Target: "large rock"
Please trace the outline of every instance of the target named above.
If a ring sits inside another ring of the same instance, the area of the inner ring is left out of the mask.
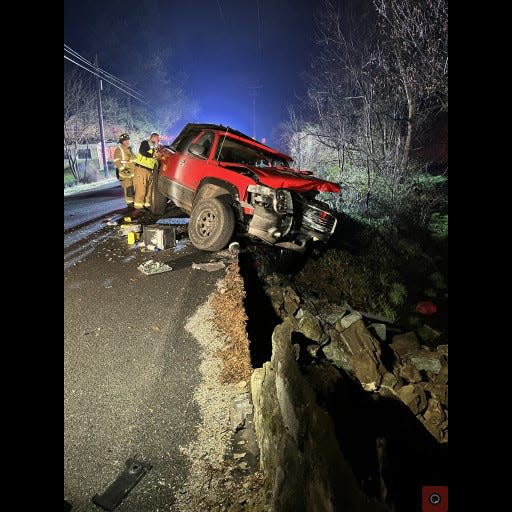
[[[380,341],[385,342],[386,340],[387,335],[387,331],[386,324],[380,323],[373,323],[368,326],[368,329],[373,329],[376,335],[380,340]]]
[[[347,312],[347,307],[341,306],[334,304],[329,304],[326,308],[322,310],[321,315],[320,313],[321,318],[329,324],[333,326],[344,317]]]
[[[433,379],[432,379],[435,384],[446,385],[448,384],[448,366],[446,365],[441,368],[440,372],[436,375],[435,374]]]
[[[358,379],[366,390],[375,390],[380,384],[382,377],[386,370],[381,360],[381,350],[379,342],[373,337],[365,326],[363,321],[359,319],[354,322],[339,335],[347,352],[349,364],[354,368],[355,374]]]
[[[265,289],[265,292],[270,299],[273,308],[276,314],[279,318],[283,318],[284,303],[283,298],[283,292],[280,286],[270,286]]]
[[[430,352],[422,350],[410,354],[407,356],[409,361],[419,370],[425,370],[437,375],[441,370],[442,366],[446,366],[446,357],[442,354],[438,352]]]
[[[414,332],[410,332],[394,336],[390,345],[393,351],[399,359],[402,359],[409,354],[414,352],[420,349],[421,345]]]
[[[424,388],[426,392],[430,394],[432,398],[436,399],[442,404],[446,407],[448,407],[448,385],[430,383],[426,383]]]
[[[431,397],[428,402],[428,406],[426,410],[423,414],[424,419],[427,423],[430,422],[434,424],[440,425],[442,423],[446,420],[446,416],[444,411],[439,401]]]
[[[403,379],[409,383],[417,383],[421,381],[422,377],[418,369],[410,362],[407,362],[401,365],[399,370],[399,374]]]
[[[349,361],[349,356],[345,344],[339,332],[331,328],[329,332],[330,343],[322,347],[322,351],[328,360],[337,367],[350,372],[355,372]]]
[[[442,344],[437,346],[436,351],[441,354],[445,355],[445,356],[448,361],[448,345],[446,344]]]
[[[447,429],[447,417],[439,401],[433,398],[428,401],[428,406],[426,410],[423,414],[424,422],[425,426],[436,439],[437,441],[442,442],[444,441],[444,434]]]
[[[358,321],[362,319],[362,315],[358,312],[353,312],[343,317],[339,320],[336,322],[335,326],[337,330],[341,332],[348,328],[353,324]]]
[[[287,315],[292,316],[295,314],[299,307],[300,299],[294,289],[288,286],[283,290],[283,306],[285,311]]]
[[[412,384],[408,384],[400,388],[397,392],[398,397],[402,400],[402,402],[410,408],[414,415],[417,415],[424,411],[428,404],[425,392],[424,391],[421,386],[416,385]]]
[[[311,340],[321,343],[327,341],[327,337],[324,331],[318,318],[311,313],[307,310],[302,310],[302,314],[299,319],[298,326],[297,330],[305,336]]]
[[[379,390],[379,393],[383,396],[389,397],[396,398],[396,393],[401,385],[396,376],[392,373],[386,372],[383,377]]]
[[[269,501],[267,510],[300,512],[346,510],[362,512],[389,512],[385,506],[368,500],[339,447],[333,423],[327,412],[317,404],[315,392],[299,369],[290,340],[295,324],[290,320],[286,320],[275,328],[272,338],[272,359],[254,372],[251,382],[254,408],[254,421],[260,453],[260,465],[265,474],[264,492]]]

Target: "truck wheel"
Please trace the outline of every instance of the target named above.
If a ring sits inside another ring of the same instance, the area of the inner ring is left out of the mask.
[[[191,213],[188,229],[190,239],[193,245],[200,250],[211,251],[217,251],[223,249],[227,244],[233,235],[235,224],[234,212],[229,204],[226,196],[221,196],[202,200],[195,205]]]
[[[158,175],[159,174],[155,173],[152,178],[154,181],[152,189],[151,205],[150,209],[153,214],[158,215],[163,215],[165,212],[167,201],[167,197],[163,195],[160,191],[158,187]]]

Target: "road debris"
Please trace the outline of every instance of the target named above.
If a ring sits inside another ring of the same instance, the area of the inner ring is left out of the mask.
[[[185,225],[189,223],[189,218],[177,218],[170,217],[172,218],[162,218],[157,221],[156,224],[167,225]]]
[[[107,489],[102,495],[96,495],[92,498],[92,502],[96,505],[107,511],[113,511],[121,502],[141,479],[152,467],[150,464],[145,463],[132,459],[128,459],[125,464],[125,469]]]
[[[142,230],[142,226],[139,224],[133,224],[129,223],[131,224],[120,224],[119,228],[121,235],[126,236],[131,232],[139,232],[139,234]]]
[[[226,266],[223,262],[219,261],[220,262],[202,263],[198,264],[194,263],[192,263],[192,269],[203,270],[210,272],[217,271],[222,269],[226,267]]]
[[[127,240],[129,245],[133,245],[137,241],[140,239],[140,232],[129,232],[128,234],[128,238]]]
[[[137,267],[143,274],[147,275],[151,275],[165,272],[174,270],[169,265],[160,262],[156,262],[152,260],[149,260],[142,264]]]
[[[230,255],[235,256],[236,256],[241,252],[240,245],[238,242],[231,242],[228,248]]]
[[[176,228],[169,226],[164,226],[153,224],[145,227],[143,231],[143,239],[148,249],[153,246],[161,250],[165,250],[175,245],[176,241]]]

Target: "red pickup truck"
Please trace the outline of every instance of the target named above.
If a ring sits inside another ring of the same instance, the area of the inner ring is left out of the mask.
[[[309,172],[296,170],[290,167],[292,158],[271,148],[232,128],[210,124],[187,124],[172,144],[161,148],[158,154],[160,163],[154,174],[155,182],[152,213],[163,215],[168,198],[190,216],[188,229],[191,242],[200,250],[216,251],[225,247],[235,233],[255,237],[269,244],[285,249],[302,252],[310,239],[327,241],[336,228],[336,219],[326,204],[315,199],[318,192],[340,192],[340,185],[311,176]]]

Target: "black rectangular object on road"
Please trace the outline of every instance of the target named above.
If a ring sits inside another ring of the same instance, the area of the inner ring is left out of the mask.
[[[121,502],[152,466],[129,458],[126,462],[126,466],[122,473],[117,478],[101,495],[96,495],[92,498],[92,502],[96,505],[107,511],[113,511]]]

